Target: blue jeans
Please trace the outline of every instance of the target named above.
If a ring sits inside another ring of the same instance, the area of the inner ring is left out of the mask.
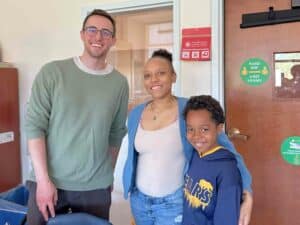
[[[183,189],[181,188],[171,194],[163,197],[154,197],[146,195],[141,192],[137,189],[132,192],[130,196],[130,201],[131,209],[136,225],[182,225],[183,201]]]

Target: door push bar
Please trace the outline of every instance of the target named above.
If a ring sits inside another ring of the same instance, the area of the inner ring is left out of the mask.
[[[270,25],[280,24],[281,23],[296,22],[300,21],[300,8],[296,8],[285,10],[280,10],[274,11],[274,6],[270,6],[268,12],[253,13],[245,14],[242,15],[242,23],[240,24],[240,28],[246,28],[259,26]]]

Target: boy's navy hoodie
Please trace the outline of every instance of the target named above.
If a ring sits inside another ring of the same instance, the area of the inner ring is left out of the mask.
[[[241,176],[237,167],[234,155],[226,149],[220,147],[214,150],[208,152],[201,157],[195,149],[186,175],[185,176],[184,200],[183,225],[237,225],[239,216],[242,188]]]

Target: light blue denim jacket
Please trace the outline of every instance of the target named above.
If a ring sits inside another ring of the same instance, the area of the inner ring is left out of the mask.
[[[136,134],[140,119],[143,111],[147,103],[143,103],[135,107],[131,112],[128,118],[128,153],[124,168],[123,175],[123,180],[124,196],[127,200],[129,194],[135,186],[136,172],[138,153],[135,149],[134,144]],[[235,155],[237,161],[237,165],[240,171],[242,179],[243,185],[243,189],[252,192],[251,186],[252,178],[240,154],[236,150],[234,146],[223,131],[218,137],[218,143],[230,151]],[[189,143],[186,137],[186,127],[185,122],[183,116],[183,112],[187,99],[185,98],[177,97],[179,113],[180,133],[181,139],[183,146],[184,153],[186,158],[185,173],[188,168],[188,163],[192,157],[193,147]]]

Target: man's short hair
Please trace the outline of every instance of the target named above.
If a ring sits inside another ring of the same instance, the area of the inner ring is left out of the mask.
[[[82,29],[83,31],[85,28],[85,26],[87,21],[90,17],[95,15],[104,17],[108,19],[112,23],[113,27],[113,37],[115,37],[116,31],[116,26],[114,18],[108,13],[105,11],[101,9],[94,9],[93,11],[88,14],[85,18],[83,22]]]

